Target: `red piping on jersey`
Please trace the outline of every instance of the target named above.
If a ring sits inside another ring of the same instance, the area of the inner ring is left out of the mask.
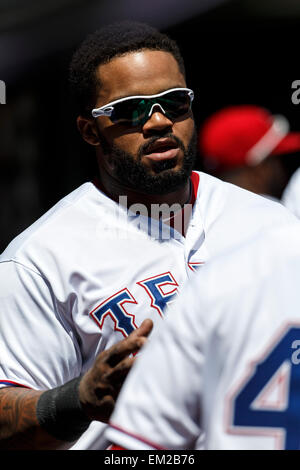
[[[191,203],[193,206],[196,200],[198,191],[198,190],[200,179],[200,178],[199,174],[193,171],[190,178],[192,183],[192,194],[190,203]]]
[[[190,178],[192,189],[191,187],[191,192],[190,199],[183,205],[185,206],[190,204],[193,208],[195,202],[197,198],[197,194],[199,185],[199,181],[200,179],[198,173],[194,172],[192,172]],[[178,213],[172,215],[169,220],[169,223],[172,228],[174,228],[175,221],[175,217],[178,217]],[[181,212],[181,217],[185,218],[184,217],[184,215],[185,207],[182,207]],[[184,232],[183,235],[185,235]]]
[[[110,426],[118,431],[122,432],[122,433],[134,438],[146,444],[154,449],[159,450],[166,450],[166,448],[158,446],[159,445],[155,444],[154,443],[135,434],[125,430],[123,428],[111,423],[109,423]]]
[[[197,270],[194,267],[194,266],[198,266],[197,267],[201,265],[205,264],[204,260],[203,262],[188,262],[188,266],[191,271],[194,272]]]
[[[26,386],[17,382],[12,381],[8,380],[0,380],[0,384],[3,384],[8,386],[17,387],[21,387],[29,389],[32,387]]]

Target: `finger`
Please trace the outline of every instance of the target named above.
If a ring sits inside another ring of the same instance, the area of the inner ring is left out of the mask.
[[[114,391],[113,395],[116,400],[123,384],[127,376],[136,360],[136,358],[134,358],[130,357],[125,359],[113,369],[112,369],[109,377],[109,381],[113,384]]]
[[[115,368],[111,369],[111,370],[109,374],[109,382],[114,386],[118,384],[124,380],[132,367],[136,359],[135,357],[127,357],[121,361]]]
[[[140,327],[133,331],[130,336],[144,336],[148,337],[151,332],[153,328],[153,321],[150,319],[145,319],[140,326]]]
[[[107,364],[113,368],[125,358],[131,355],[136,353],[140,350],[147,340],[147,338],[143,337],[129,338],[128,338],[119,343],[112,348],[107,359]]]
[[[151,319],[147,319],[143,321],[140,327],[132,332],[127,338],[113,346],[108,350],[108,355],[107,362],[112,368],[126,357],[139,351],[146,341],[147,337],[150,333],[153,327],[153,323]]]

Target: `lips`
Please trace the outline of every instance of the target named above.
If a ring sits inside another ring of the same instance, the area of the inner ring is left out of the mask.
[[[144,156],[147,158],[154,160],[159,160],[175,158],[180,150],[178,145],[175,140],[168,138],[161,138],[163,139],[158,139],[147,147]]]

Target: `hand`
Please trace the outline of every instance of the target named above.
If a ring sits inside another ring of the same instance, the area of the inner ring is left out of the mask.
[[[108,422],[115,405],[116,400],[123,383],[136,358],[129,356],[138,352],[145,343],[153,327],[152,319],[145,319],[139,328],[135,330],[125,339],[99,354],[92,368],[82,377],[79,387],[79,397],[83,410],[90,419],[104,422]]]

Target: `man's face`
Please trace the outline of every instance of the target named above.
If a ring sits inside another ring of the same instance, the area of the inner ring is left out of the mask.
[[[133,127],[124,123],[113,124],[108,116],[97,117],[96,124],[102,151],[98,156],[99,166],[115,180],[124,187],[151,194],[162,194],[174,191],[185,183],[191,171],[194,162],[196,143],[196,137],[193,118],[191,111],[176,120],[171,120],[167,118],[159,107],[155,107],[151,115],[145,124]],[[174,57],[169,52],[144,50],[137,52],[129,53],[113,59],[108,63],[98,67],[97,73],[101,86],[95,107],[100,107],[120,98],[137,95],[153,95],[172,88],[186,87],[185,80]]]

